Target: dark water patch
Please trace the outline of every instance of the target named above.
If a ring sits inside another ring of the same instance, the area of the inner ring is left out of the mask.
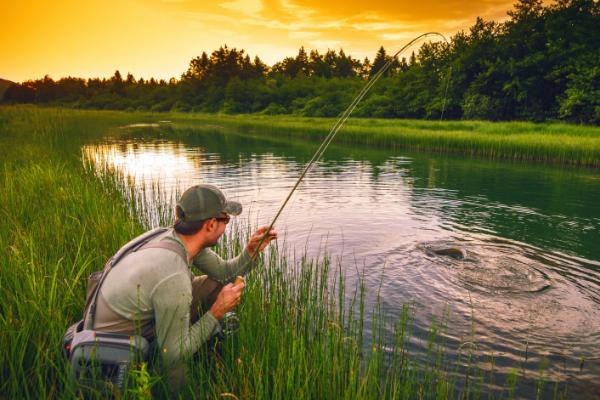
[[[447,243],[442,242],[440,243],[425,243],[418,246],[423,249],[428,256],[446,256],[454,259],[463,261],[467,259],[468,255],[466,249],[457,244]]]

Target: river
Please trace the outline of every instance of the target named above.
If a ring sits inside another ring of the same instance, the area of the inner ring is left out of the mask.
[[[276,225],[289,249],[316,255],[325,251],[343,268],[349,288],[354,286],[359,274],[365,277],[368,305],[372,308],[378,292],[384,309],[391,318],[399,314],[404,304],[412,304],[414,316],[414,351],[425,352],[427,332],[433,318],[449,318],[444,336],[451,354],[474,338],[473,348],[482,369],[490,369],[492,355],[499,385],[513,367],[523,372],[517,397],[534,398],[541,367],[546,381],[567,383],[569,398],[600,398],[600,174],[597,170],[474,159],[448,155],[332,145],[296,192]],[[130,126],[82,148],[86,158],[99,167],[109,165],[131,178],[138,188],[158,185],[165,194],[157,202],[171,208],[177,195],[194,183],[216,184],[231,198],[244,204],[241,223],[268,224],[314,151],[318,144],[261,139],[211,126],[194,127],[167,124]],[[540,394],[550,396],[554,386],[547,383]],[[438,254],[439,249],[460,249],[451,255]]]

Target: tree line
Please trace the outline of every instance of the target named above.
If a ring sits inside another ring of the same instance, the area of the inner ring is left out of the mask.
[[[384,47],[380,47],[373,60],[353,58],[342,50],[329,50],[323,53],[301,47],[296,55],[269,66],[257,56],[252,59],[244,50],[223,46],[209,54],[205,52],[192,59],[179,80],[136,79],[131,73],[123,77],[118,70],[108,79],[63,78],[56,81],[48,77],[9,86],[4,95],[4,102],[28,102],[86,108],[165,111],[288,114],[332,117],[341,113],[366,81],[391,60],[391,67],[355,111],[357,116],[391,118],[430,118],[504,120],[559,120],[600,124],[600,2],[593,0],[561,0],[546,6],[539,0],[519,0],[508,14],[508,19],[500,23],[477,18],[473,26],[453,36],[449,42],[428,42],[407,58],[392,58]]]

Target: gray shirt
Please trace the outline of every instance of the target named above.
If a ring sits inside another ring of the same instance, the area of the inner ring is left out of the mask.
[[[94,325],[95,329],[118,331],[124,320],[139,323],[139,333],[146,334],[154,330],[157,345],[167,368],[172,371],[177,371],[172,378],[173,386],[179,386],[183,379],[182,361],[188,356],[192,355],[215,333],[219,323],[211,313],[207,312],[194,324],[190,324],[190,309],[192,301],[192,283],[193,275],[190,268],[194,265],[214,280],[224,283],[238,275],[245,275],[252,265],[250,255],[244,250],[241,255],[230,260],[225,260],[208,248],[201,251],[190,263],[186,263],[181,256],[171,250],[160,248],[148,248],[129,254],[121,260],[107,276],[101,288],[98,300],[98,309]],[[186,248],[172,228],[151,241],[170,240],[180,244],[187,255]]]

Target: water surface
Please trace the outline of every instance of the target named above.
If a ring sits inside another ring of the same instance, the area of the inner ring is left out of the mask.
[[[379,291],[385,311],[394,319],[406,303],[412,304],[415,317],[414,351],[424,353],[428,328],[432,319],[450,315],[445,338],[452,353],[475,337],[475,352],[482,367],[492,368],[486,358],[493,355],[499,383],[514,366],[525,372],[517,395],[531,398],[543,364],[545,380],[569,383],[569,398],[600,397],[600,173],[592,170],[469,159],[457,157],[348,146],[332,146],[303,182],[277,224],[289,247],[315,255],[326,249],[343,268],[350,288],[363,273],[367,284],[367,300],[371,308]],[[183,127],[164,125],[132,126],[97,143],[83,147],[84,154],[98,166],[108,164],[120,170],[140,188],[159,184],[168,195],[156,201],[171,208],[175,197],[193,183],[210,183],[221,187],[229,197],[244,204],[243,222],[268,224],[318,144],[257,139],[209,127]],[[436,249],[459,248],[461,257],[436,254]],[[543,394],[551,396],[553,387],[546,384]]]

